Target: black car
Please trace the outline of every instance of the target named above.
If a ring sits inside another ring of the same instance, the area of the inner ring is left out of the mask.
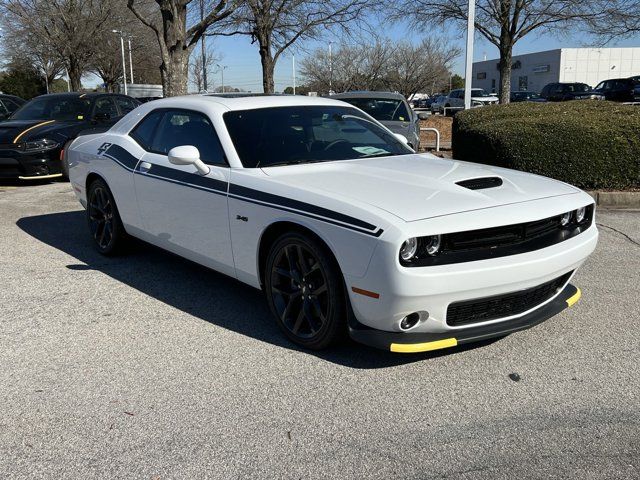
[[[546,102],[547,100],[541,97],[538,93],[529,91],[518,91],[510,93],[510,102],[514,103],[527,101],[530,102]]]
[[[0,178],[38,179],[66,176],[66,167],[62,159],[64,145],[83,131],[100,131],[108,128],[141,103],[126,95],[115,94],[87,93],[64,93],[43,95],[35,98],[25,104],[11,115],[6,121],[0,122]]]
[[[557,101],[580,100],[592,99],[601,100],[605,98],[596,92],[593,91],[589,85],[575,82],[577,83],[551,83],[546,85],[542,90],[540,96],[549,101]]]
[[[21,106],[25,103],[25,100],[17,96],[4,94],[0,94],[0,120],[6,119]]]
[[[601,82],[595,87],[594,91],[604,96],[606,100],[618,102],[640,102],[640,80],[636,80],[633,78],[622,78],[620,79],[611,79]]]

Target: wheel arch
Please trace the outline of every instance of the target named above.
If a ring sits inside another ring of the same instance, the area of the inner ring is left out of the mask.
[[[258,242],[257,261],[258,280],[261,286],[264,286],[264,276],[267,258],[269,254],[270,248],[279,237],[286,233],[295,232],[308,235],[318,241],[331,255],[341,273],[343,272],[338,261],[336,253],[327,240],[318,232],[306,225],[289,220],[279,220],[267,226],[263,231]]]

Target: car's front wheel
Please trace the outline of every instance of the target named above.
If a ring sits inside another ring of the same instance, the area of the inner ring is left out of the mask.
[[[106,255],[114,255],[123,249],[127,236],[123,225],[113,196],[110,190],[104,181],[100,179],[97,179],[90,184],[87,194],[87,206],[86,213],[90,231],[94,241],[94,245],[101,254]]]
[[[317,240],[308,235],[292,232],[282,236],[273,244],[266,262],[264,286],[268,304],[280,328],[291,341],[307,348],[317,350],[325,348],[339,341],[346,334],[346,297],[343,279],[337,263],[327,248]]]

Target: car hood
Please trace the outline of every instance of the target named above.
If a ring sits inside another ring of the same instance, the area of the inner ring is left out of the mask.
[[[483,102],[483,103],[492,102],[496,102],[499,100],[498,97],[494,96],[482,97],[475,97],[473,96],[471,97],[472,101]]]
[[[63,127],[68,127],[70,124],[66,122],[39,120],[8,120],[0,123],[0,144],[6,144],[13,143],[16,138],[21,135],[19,141],[24,141],[33,138],[41,138],[47,134],[58,131]]]
[[[401,156],[354,160],[304,165],[263,168],[264,172],[277,182],[293,187],[310,190],[347,201],[351,200],[363,204],[367,204],[388,212],[406,221],[414,221],[433,217],[576,193],[580,191],[567,184],[547,178],[522,172],[472,163],[441,159],[429,154],[414,154]],[[497,177],[502,180],[502,185],[498,187],[474,190],[461,186],[455,182],[485,177]]]

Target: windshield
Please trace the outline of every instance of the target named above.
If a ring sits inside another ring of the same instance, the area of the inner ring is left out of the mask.
[[[471,97],[487,97],[492,96],[483,89],[472,89]]]
[[[404,101],[397,99],[369,98],[341,98],[341,100],[351,104],[362,110],[374,118],[379,121],[401,121],[406,122],[410,121],[410,117],[406,107]]]
[[[26,103],[10,117],[13,120],[47,120],[70,121],[81,121],[85,119],[88,111],[89,101],[78,97],[69,96],[59,97],[50,97],[44,96],[32,100]]]
[[[404,155],[414,153],[411,149],[361,112],[353,108],[329,106],[298,106],[294,107],[278,107],[239,111],[231,111],[224,114],[224,121],[243,166],[248,168],[342,160],[382,156]]]

